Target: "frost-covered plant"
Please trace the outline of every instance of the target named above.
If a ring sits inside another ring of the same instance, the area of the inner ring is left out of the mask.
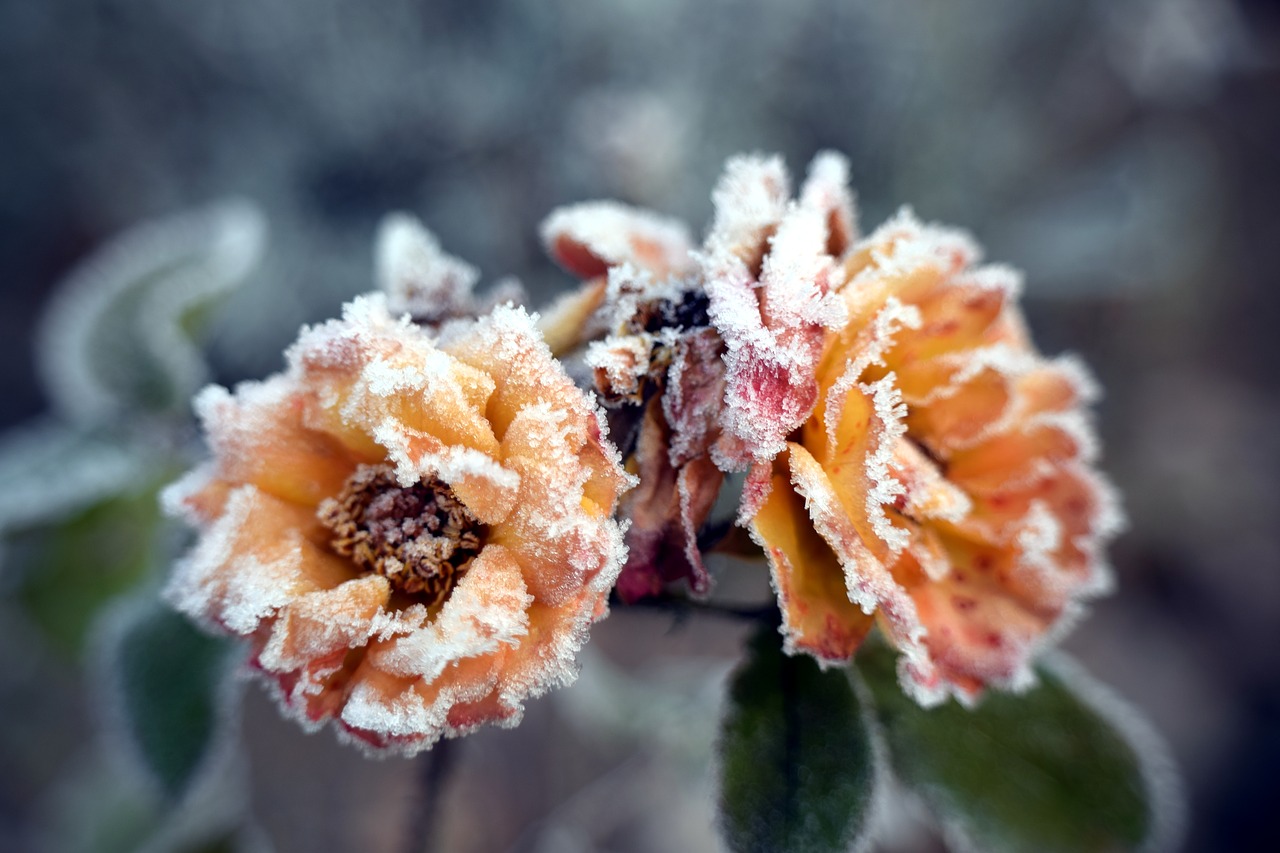
[[[480,320],[453,323],[438,337],[390,313],[377,293],[348,304],[342,319],[306,329],[288,353],[288,370],[264,381],[239,385],[233,394],[213,385],[197,397],[197,410],[215,457],[165,493],[167,504],[200,530],[199,543],[178,566],[165,593],[175,606],[208,626],[250,639],[252,666],[272,682],[286,711],[310,726],[332,719],[367,748],[411,754],[486,723],[517,724],[526,698],[574,680],[573,658],[591,623],[602,617],[625,554],[620,526],[612,518],[619,494],[633,481],[622,469],[591,402],[562,371],[523,309],[501,306]]]
[[[378,292],[356,297],[337,319],[302,329],[281,373],[228,390],[212,384],[194,398],[210,457],[164,491],[164,509],[196,532],[164,586],[164,599],[212,633],[242,638],[247,670],[264,678],[286,714],[312,729],[327,723],[371,753],[413,755],[488,724],[517,725],[529,700],[572,681],[589,629],[616,605],[716,611],[761,625],[729,686],[718,748],[720,830],[733,850],[866,850],[883,824],[890,785],[904,785],[932,811],[949,843],[964,850],[1165,849],[1178,839],[1176,784],[1156,737],[1126,709],[1050,648],[1092,596],[1110,589],[1104,547],[1121,523],[1114,496],[1099,472],[1087,406],[1097,392],[1078,361],[1044,356],[1033,346],[1018,306],[1018,275],[1001,266],[983,266],[971,237],[902,214],[860,237],[844,158],[822,153],[796,195],[779,157],[733,157],[713,195],[715,218],[699,246],[681,223],[610,201],[556,210],[541,226],[547,252],[583,284],[536,315],[517,305],[524,292],[510,281],[477,295],[478,271],[445,251],[419,222],[399,213],[385,220],[375,249]],[[148,749],[171,724],[162,695],[127,688],[190,659],[185,707],[225,704],[218,647],[172,639],[184,623],[135,605],[111,621],[115,722],[132,733],[155,777],[181,791],[200,764],[204,746]],[[775,597],[751,609],[716,600],[713,551],[751,556],[720,571],[768,571]],[[79,358],[65,376],[101,382],[78,412],[108,419],[142,400],[126,379]],[[162,348],[132,344],[186,392],[201,363],[180,347],[168,372]],[[99,294],[98,301],[127,318],[132,304]]]

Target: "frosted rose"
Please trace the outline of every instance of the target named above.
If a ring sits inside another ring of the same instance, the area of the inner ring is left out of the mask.
[[[1081,366],[1070,358],[1046,359],[1029,343],[1017,305],[1018,277],[1005,267],[979,265],[978,248],[961,232],[923,225],[905,212],[862,241],[856,239],[842,161],[825,154],[814,165],[798,200],[790,202],[786,172],[777,159],[743,158],[732,162],[717,194],[717,219],[703,263],[713,319],[727,346],[726,430],[738,441],[721,463],[750,469],[740,514],[770,558],[788,652],[807,652],[828,665],[847,662],[876,622],[901,652],[900,674],[904,687],[926,705],[951,695],[970,702],[988,685],[1017,689],[1031,681],[1029,662],[1037,647],[1067,624],[1084,599],[1107,588],[1102,546],[1120,522],[1109,487],[1091,467],[1097,448],[1084,410],[1094,386]]]
[[[169,489],[166,504],[199,529],[199,540],[175,571],[165,593],[177,608],[208,626],[249,639],[252,666],[274,685],[283,708],[308,726],[330,721],[368,748],[413,753],[487,723],[515,725],[525,699],[574,680],[574,658],[592,623],[607,613],[607,598],[625,558],[621,527],[611,518],[621,493],[633,483],[602,431],[598,412],[552,357],[529,316],[519,309],[503,307],[478,321],[455,321],[437,339],[405,319],[391,318],[382,295],[355,299],[340,319],[303,330],[281,374],[228,391],[210,386],[195,401],[214,459]]]
[[[619,513],[628,521],[628,559],[617,584],[618,597],[627,602],[662,593],[664,585],[683,580],[695,596],[708,593],[711,580],[699,550],[698,536],[714,506],[724,476],[711,459],[712,447],[720,437],[719,418],[725,388],[721,341],[709,324],[706,295],[702,289],[686,228],[658,215],[610,202],[590,202],[556,210],[543,224],[542,237],[549,252],[566,270],[588,279],[582,288],[562,299],[543,319],[542,329],[555,349],[566,352],[585,345],[584,362],[591,369],[596,392],[610,410],[610,421],[641,484],[621,502]]]

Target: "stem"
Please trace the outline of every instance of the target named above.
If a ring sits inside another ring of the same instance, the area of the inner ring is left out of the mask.
[[[452,739],[441,739],[434,746],[430,753],[418,759],[416,770],[417,801],[411,805],[408,833],[404,841],[404,850],[408,853],[415,853],[439,849],[440,807],[449,771],[453,765],[456,746]]]
[[[611,597],[610,606],[620,606],[626,608],[640,608],[670,612],[678,616],[684,616],[695,611],[719,616],[758,622],[778,622],[779,615],[776,605],[772,603],[751,607],[742,607],[705,601],[699,601],[676,595],[646,598],[629,603],[623,602],[615,596]]]

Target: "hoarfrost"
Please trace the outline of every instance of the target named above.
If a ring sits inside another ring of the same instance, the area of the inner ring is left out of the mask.
[[[132,228],[87,259],[58,286],[37,333],[37,366],[57,409],[77,421],[92,422],[118,416],[137,407],[152,408],[179,406],[206,377],[205,363],[182,325],[192,311],[239,285],[257,263],[265,244],[266,226],[260,211],[245,201],[230,201]]]
[[[612,201],[593,201],[560,208],[550,214],[540,228],[541,240],[549,254],[567,270],[586,280],[606,274],[611,267],[627,264],[665,274],[688,272],[690,265],[689,257],[692,246],[687,229],[682,222]]]
[[[0,536],[26,527],[60,519],[139,484],[152,473],[150,453],[134,444],[111,440],[74,427],[53,423],[36,423],[7,432],[0,441],[0,481],[5,485],[0,491]]]

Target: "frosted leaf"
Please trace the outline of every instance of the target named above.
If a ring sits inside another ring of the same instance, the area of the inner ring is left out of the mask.
[[[226,773],[228,760],[234,752],[234,711],[240,693],[231,686],[231,647],[226,643],[204,635],[176,614],[161,607],[151,590],[116,603],[97,626],[92,647],[95,651],[94,680],[106,724],[109,744],[147,791],[162,795],[172,806],[208,784],[210,774]]]
[[[0,491],[0,536],[31,526],[58,520],[108,497],[137,485],[154,475],[153,455],[130,443],[91,433],[75,427],[51,423],[39,423],[13,430],[0,437],[0,481],[5,485]]]
[[[206,377],[207,369],[186,328],[196,311],[240,284],[254,267],[263,250],[267,228],[259,210],[244,201],[231,201],[139,226],[123,234],[82,263],[59,285],[37,333],[37,365],[57,409],[79,421],[102,420],[138,408],[177,408]]]

